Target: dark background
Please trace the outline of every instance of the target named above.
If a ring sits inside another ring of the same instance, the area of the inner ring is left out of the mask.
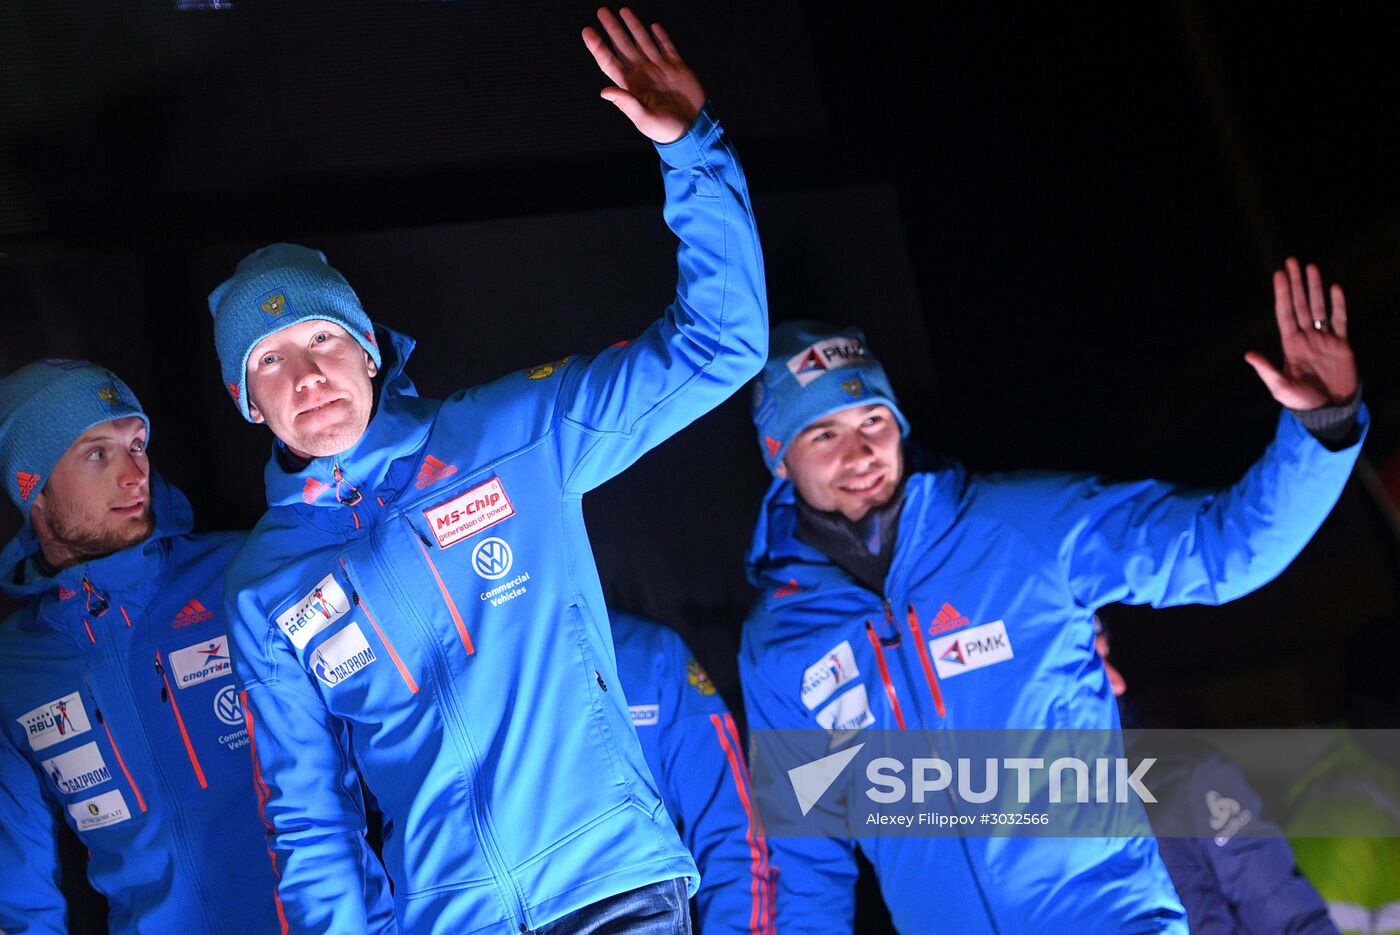
[[[662,21],[703,79],[746,162],[764,241],[772,315],[863,323],[921,440],[981,469],[1057,468],[1215,484],[1233,481],[1269,440],[1277,408],[1240,357],[1250,347],[1276,353],[1269,274],[1290,254],[1314,261],[1346,287],[1373,426],[1361,468],[1317,540],[1276,584],[1227,608],[1105,609],[1132,696],[1156,725],[1216,727],[1348,723],[1395,728],[1394,632],[1400,604],[1395,514],[1371,467],[1386,468],[1399,440],[1400,140],[1395,123],[1393,34],[1366,5],[1117,4],[892,8],[722,1],[642,4],[641,15]],[[112,367],[132,385],[154,419],[153,462],[193,499],[202,528],[252,525],[262,509],[260,470],[270,437],[239,420],[220,386],[204,297],[249,249],[281,239],[320,246],[356,287],[371,315],[421,340],[409,371],[433,395],[636,334],[669,301],[675,274],[653,149],[596,92],[605,84],[577,37],[594,7],[576,2],[249,3],[218,11],[172,9],[175,3],[45,2],[0,3],[0,374],[41,356],[86,356]],[[740,705],[733,656],[749,592],[740,563],[766,481],[742,400],[734,399],[585,501],[609,600],[681,629],[733,707]]]

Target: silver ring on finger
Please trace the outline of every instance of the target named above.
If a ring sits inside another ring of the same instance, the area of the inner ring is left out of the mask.
[[[1328,323],[1326,319],[1312,319],[1312,325],[1313,329],[1318,332],[1323,332],[1328,330]]]

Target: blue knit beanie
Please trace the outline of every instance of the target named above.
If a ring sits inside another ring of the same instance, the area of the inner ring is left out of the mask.
[[[8,496],[27,520],[34,495],[42,490],[56,464],[75,439],[97,424],[129,416],[140,417],[146,424],[149,440],[150,422],[131,390],[109,370],[83,360],[48,359],[32,363],[0,379],[0,473]]]
[[[326,320],[339,325],[357,340],[378,367],[382,362],[372,325],[356,294],[339,272],[330,267],[323,252],[298,245],[279,243],[258,249],[241,260],[232,277],[210,292],[208,303],[214,319],[215,341],[224,384],[245,419],[252,421],[248,406],[246,387],[247,362],[253,347],[269,335],[306,320]]]
[[[883,404],[889,407],[901,429],[901,436],[908,436],[909,429],[882,366],[866,351],[864,333],[856,327],[841,328],[810,321],[790,321],[778,325],[772,330],[768,361],[752,385],[751,410],[764,463],[775,474],[791,441],[803,428],[834,412],[857,405]]]

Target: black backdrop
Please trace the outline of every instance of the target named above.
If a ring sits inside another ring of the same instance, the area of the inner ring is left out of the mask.
[[[1285,17],[1277,9],[1196,5],[870,10],[812,2],[649,4],[702,76],[747,162],[764,242],[773,315],[863,322],[922,440],[981,468],[1051,467],[1218,483],[1235,477],[1268,440],[1275,407],[1239,357],[1248,347],[1274,348],[1268,272],[1295,251],[1346,284],[1375,427],[1366,452],[1378,464],[1395,450],[1400,288],[1400,140],[1387,99],[1396,67],[1381,24],[1343,4]],[[661,222],[654,153],[595,92],[603,84],[577,37],[590,3],[235,3],[228,11],[174,11],[172,3],[11,2],[0,13],[0,373],[40,356],[89,356],[130,381],[155,418],[154,462],[193,498],[202,528],[245,526],[257,519],[267,432],[241,424],[219,387],[204,296],[246,251],[276,239],[319,245],[359,290],[371,315],[421,339],[410,371],[425,393],[441,393],[566,353],[597,349],[640,330],[670,298],[674,248]],[[1388,668],[1400,598],[1393,516],[1367,484],[1365,466],[1331,520],[1295,566],[1270,588],[1224,609],[1108,609],[1118,657],[1139,701],[1159,723],[1228,726],[1392,719],[1396,690]],[[739,706],[732,653],[749,594],[739,565],[765,481],[741,401],[734,399],[584,501],[609,600],[681,629],[732,705]]]

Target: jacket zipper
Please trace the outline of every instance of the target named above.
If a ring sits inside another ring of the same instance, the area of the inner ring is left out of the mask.
[[[145,813],[147,809],[143,797],[128,768],[112,733],[97,703],[96,698],[89,689],[89,694],[93,697],[95,718],[102,725],[121,769],[136,798],[141,812]]]
[[[171,706],[191,765],[202,789],[207,789],[208,785],[205,775],[190,738],[174,695],[171,691],[167,675],[162,663],[161,654],[158,648],[155,652],[155,670],[162,680],[163,684],[161,696],[162,703],[168,702]]]
[[[867,620],[865,625],[867,636],[876,654],[876,660],[885,691],[900,730],[904,730],[906,726],[905,721],[895,688],[890,677],[881,641],[871,621]]]
[[[428,549],[430,541],[413,528],[407,517],[402,517],[414,538],[448,608],[466,652],[470,656],[475,654],[473,643],[456,605],[430,556]]]
[[[405,684],[412,694],[416,694],[419,689],[416,682],[408,671],[392,644],[377,623],[366,604],[362,600],[351,577],[343,557],[338,561],[351,587],[351,601],[362,610],[376,633],[379,637]]]
[[[465,757],[473,805],[471,816],[474,829],[499,891],[502,886],[509,887],[510,904],[522,932],[529,932],[528,916],[523,897],[509,872],[494,832],[490,827],[485,804],[481,798],[479,779],[480,757],[472,744],[456,699],[456,683],[452,676],[453,670],[441,649],[429,621],[422,617],[403,582],[394,571],[380,542],[370,542],[371,555],[381,575],[395,587],[409,614],[419,625],[424,646],[430,654],[440,694],[440,709],[449,729],[462,740],[456,747]],[[410,537],[422,546],[422,539],[406,517],[401,517],[407,526]],[[430,559],[428,563],[446,599],[447,593]],[[455,620],[460,621],[455,606],[447,598]],[[459,623],[460,633],[465,636],[465,627]]]
[[[907,617],[915,643],[926,680],[938,714],[940,718],[946,717],[946,710],[940,687],[932,665],[930,659],[927,645],[923,637],[914,605],[909,604]]]
[[[168,775],[161,770],[156,753],[156,747],[144,717],[138,707],[129,674],[130,652],[120,652],[113,639],[105,639],[103,644],[112,671],[118,679],[128,709],[145,740],[145,747],[155,781],[165,798],[168,820],[171,826],[172,851],[183,864],[192,879],[200,879],[198,871],[200,864],[190,852],[186,810],[184,800],[170,785]],[[193,886],[203,918],[209,921],[218,917],[203,885]],[[84,577],[85,588],[102,601],[104,614],[110,605],[106,596]],[[131,775],[127,775],[144,813],[144,803]],[[89,692],[96,708],[96,698],[89,684]],[[126,773],[124,761],[118,752],[118,760]],[[114,739],[108,729],[109,738],[116,752]]]

